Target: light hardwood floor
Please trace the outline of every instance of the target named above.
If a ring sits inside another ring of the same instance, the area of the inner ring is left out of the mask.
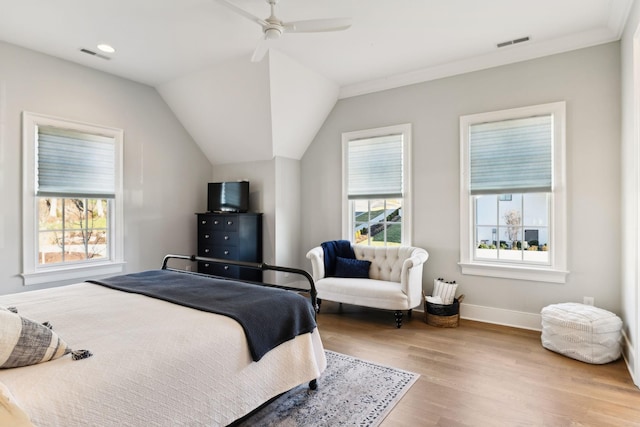
[[[414,312],[411,319],[406,319],[402,329],[395,329],[392,312],[374,310],[324,301],[317,321],[325,348],[420,374],[420,378],[382,423],[382,427],[403,426],[588,426],[606,427],[640,426],[640,391],[633,383],[622,359],[606,365],[593,365],[577,361],[546,350],[541,346],[538,332],[463,320],[458,328],[436,328],[426,324],[422,312]]]

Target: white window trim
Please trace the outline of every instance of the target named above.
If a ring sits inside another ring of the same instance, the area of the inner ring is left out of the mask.
[[[565,139],[566,123],[566,102],[556,102],[534,106],[461,116],[460,121],[460,150],[461,154],[460,211],[461,224],[460,237],[460,265],[463,274],[556,283],[566,283],[567,267],[566,172],[566,143]],[[551,200],[550,244],[553,249],[549,266],[535,266],[520,264],[478,261],[473,259],[473,209],[469,188],[469,129],[472,124],[512,119],[552,113],[554,119],[553,168],[553,189]]]
[[[123,130],[24,111],[23,116],[23,253],[23,271],[24,285],[70,282],[111,274],[122,272],[124,264],[123,247],[124,242],[123,203]],[[38,233],[38,224],[36,219],[37,205],[35,174],[36,169],[35,146],[37,138],[36,126],[47,126],[47,125],[85,133],[103,135],[115,139],[116,147],[116,165],[115,200],[113,212],[109,212],[111,225],[110,236],[113,242],[109,261],[92,261],[75,264],[68,264],[53,266],[38,266],[36,262],[38,250],[36,240]]]
[[[401,237],[403,246],[410,246],[412,233],[412,205],[411,154],[412,126],[409,122],[404,124],[396,125],[364,130],[348,132],[342,133],[342,233],[343,239],[351,241],[352,235],[350,227],[350,206],[348,198],[348,167],[347,162],[348,142],[352,140],[377,137],[394,134],[403,134],[403,220]]]

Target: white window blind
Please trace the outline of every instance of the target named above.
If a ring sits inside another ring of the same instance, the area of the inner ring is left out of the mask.
[[[63,197],[68,196],[94,198],[115,198],[115,151],[116,147],[115,138],[77,132],[48,126],[39,126],[37,133],[37,152],[36,195],[41,196]]]
[[[403,134],[394,134],[385,136],[348,141],[348,199],[393,198],[401,198],[403,194]]]
[[[469,188],[472,195],[483,194],[537,192],[552,192],[552,171],[553,119],[552,115],[539,116],[470,125],[469,134],[470,184]]]

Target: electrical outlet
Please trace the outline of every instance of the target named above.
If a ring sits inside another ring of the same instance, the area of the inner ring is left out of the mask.
[[[584,298],[583,296],[583,302],[585,305],[589,305],[594,306],[594,297],[589,297],[585,296]]]

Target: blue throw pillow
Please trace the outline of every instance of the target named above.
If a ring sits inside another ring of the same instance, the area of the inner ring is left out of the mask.
[[[369,270],[371,263],[370,261],[346,258],[336,257],[335,277],[354,278],[369,278]]]

